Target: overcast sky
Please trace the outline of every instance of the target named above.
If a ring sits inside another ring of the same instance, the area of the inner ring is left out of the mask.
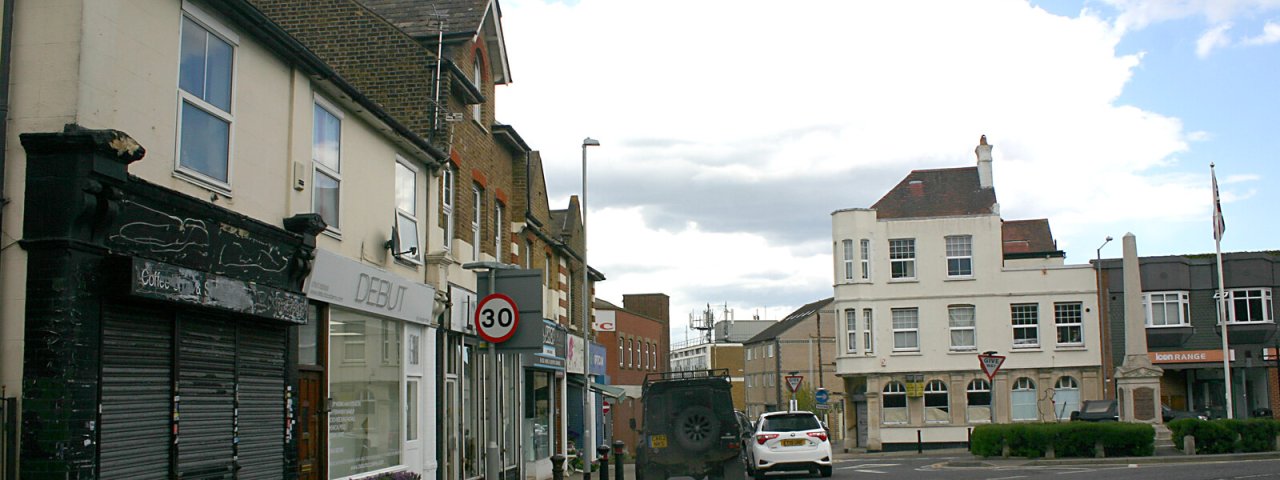
[[[672,296],[672,337],[682,341],[689,314],[710,304],[733,309],[737,319],[780,319],[798,306],[832,295],[830,214],[837,209],[868,207],[913,169],[974,166],[974,148],[982,134],[994,145],[994,180],[1003,219],[1047,218],[1068,263],[1088,263],[1105,237],[1135,233],[1140,256],[1213,252],[1209,164],[1216,161],[1227,227],[1223,251],[1280,250],[1277,189],[1268,187],[1280,172],[1280,1],[1167,0],[920,2],[915,1],[589,0],[574,1],[500,0],[513,82],[497,89],[497,117],[542,152],[552,209],[562,208],[581,191],[581,140],[589,135],[602,143],[588,151],[589,261],[609,279],[596,287],[598,297],[620,304],[623,294],[661,292]],[[1104,259],[1121,255],[1118,240],[1102,250]]]

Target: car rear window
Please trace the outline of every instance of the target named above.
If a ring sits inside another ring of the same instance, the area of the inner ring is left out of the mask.
[[[787,432],[819,429],[820,427],[816,418],[811,414],[784,414],[765,417],[761,430],[775,432]]]
[[[1083,410],[1088,413],[1104,413],[1108,411],[1110,407],[1110,402],[1087,402]]]

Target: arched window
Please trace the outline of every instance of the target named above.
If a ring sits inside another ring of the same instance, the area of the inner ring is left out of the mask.
[[[1080,410],[1080,392],[1078,383],[1073,377],[1067,376],[1063,376],[1058,379],[1055,385],[1053,397],[1053,406],[1056,417],[1060,420],[1069,419],[1072,412]]]
[[[633,350],[634,348],[632,339],[627,339],[627,367],[632,367],[634,364],[634,359]]]
[[[648,369],[648,342],[640,342],[641,351],[640,362],[639,362],[642,369]]]
[[[1011,395],[1011,406],[1012,420],[1017,421],[1033,421],[1038,420],[1037,399],[1036,400],[1035,384],[1030,378],[1024,377],[1020,377],[1013,384]]]
[[[618,339],[618,362],[620,368],[625,366],[624,357],[625,359],[625,351],[624,340],[620,336]]]
[[[906,394],[905,387],[901,382],[895,381],[891,381],[884,386],[882,397],[882,411],[883,423],[888,424],[905,424],[908,420]]]
[[[944,381],[935,379],[930,381],[926,384],[924,389],[925,419],[927,423],[950,423],[948,390]]]
[[[986,379],[974,379],[968,385],[966,393],[967,405],[967,420],[971,423],[986,423],[992,421],[991,412],[991,385]]]

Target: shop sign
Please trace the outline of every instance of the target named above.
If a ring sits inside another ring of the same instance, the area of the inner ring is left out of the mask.
[[[539,353],[526,353],[521,355],[524,365],[531,367],[536,367],[549,368],[563,371],[566,365],[564,359],[547,356]]]
[[[1221,362],[1223,358],[1222,350],[1218,349],[1212,349],[1210,350],[1192,350],[1157,352],[1149,352],[1150,361],[1154,364],[1193,363]],[[1231,360],[1235,361],[1234,348],[1231,351]]]
[[[616,331],[616,312],[612,310],[596,310],[594,313],[593,329],[598,332],[611,332]]]
[[[433,317],[434,297],[433,287],[348,259],[330,251],[317,248],[315,264],[306,286],[307,297],[352,309],[421,324],[430,324]]]
[[[567,347],[566,356],[567,372],[573,374],[583,374],[585,365],[583,347],[584,343],[582,338],[576,335],[571,334],[567,336]]]
[[[300,324],[306,323],[307,310],[305,296],[252,282],[247,282],[152,260],[133,257],[129,293],[134,296],[196,305],[247,314]]]
[[[606,346],[593,342],[590,347],[591,355],[591,375],[607,375],[607,351]]]

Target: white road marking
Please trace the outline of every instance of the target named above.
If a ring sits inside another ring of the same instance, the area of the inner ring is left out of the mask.
[[[857,469],[859,470],[855,470],[855,472],[864,473],[885,474],[889,473],[888,472],[873,470],[861,469]]]
[[[897,466],[901,464],[891,463],[887,464],[881,463],[869,463],[867,464],[862,464],[844,467],[840,467],[839,470],[843,470],[865,468],[871,468],[888,467]]]

